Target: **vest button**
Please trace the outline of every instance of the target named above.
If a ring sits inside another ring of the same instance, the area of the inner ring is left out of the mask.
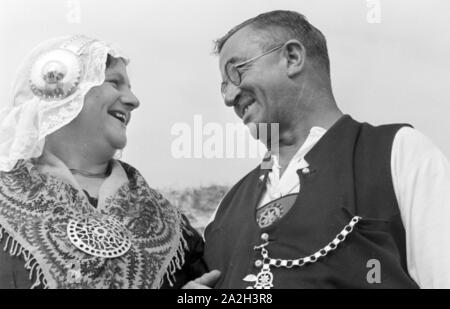
[[[302,168],[302,173],[305,175],[310,173],[310,169],[308,168],[304,168],[303,170]]]
[[[269,235],[267,233],[263,233],[261,236],[261,239],[264,241],[268,241],[269,239]]]
[[[254,264],[255,266],[255,267],[259,268],[262,267],[263,263],[261,260],[256,260]]]

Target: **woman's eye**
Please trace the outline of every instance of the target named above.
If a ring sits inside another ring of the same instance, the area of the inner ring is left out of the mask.
[[[119,86],[119,82],[115,80],[108,80],[107,82],[113,85],[114,88],[118,88]]]

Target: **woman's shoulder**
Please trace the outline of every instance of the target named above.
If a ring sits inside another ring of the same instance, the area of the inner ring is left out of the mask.
[[[11,197],[11,195],[16,196],[20,200],[28,198],[33,197],[39,192],[40,192],[43,186],[43,181],[39,174],[35,169],[33,164],[29,161],[25,160],[20,160],[11,171],[0,171],[0,188],[3,194],[2,195]]]
[[[137,173],[140,174],[138,170],[133,166],[130,164],[120,160],[116,160],[116,162],[120,164],[120,166],[124,169],[127,174],[127,175],[133,173],[133,174]]]
[[[164,196],[160,191],[150,186],[147,181],[137,168],[136,168],[128,163],[118,160],[117,161],[122,167],[125,171],[130,182],[130,183],[135,184],[139,186],[143,186],[143,185],[149,190],[150,194],[158,200],[164,200],[164,202],[170,203]]]

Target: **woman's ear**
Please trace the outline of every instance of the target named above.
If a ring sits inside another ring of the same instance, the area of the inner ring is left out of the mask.
[[[297,40],[290,40],[286,42],[283,48],[283,54],[286,60],[286,64],[287,74],[290,78],[300,73],[303,69],[306,57],[306,51],[302,43]]]

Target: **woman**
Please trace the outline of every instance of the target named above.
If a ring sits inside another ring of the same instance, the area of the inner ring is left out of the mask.
[[[197,232],[190,226],[185,217],[157,192],[149,187],[137,170],[125,163],[113,159],[115,153],[126,146],[126,128],[130,121],[131,112],[139,106],[139,101],[131,91],[126,69],[129,60],[111,44],[81,36],[56,38],[39,45],[29,56],[19,71],[14,85],[12,102],[0,115],[0,242],[5,251],[0,251],[0,288],[153,288],[180,287],[204,273],[206,269],[202,260],[203,241]]]

